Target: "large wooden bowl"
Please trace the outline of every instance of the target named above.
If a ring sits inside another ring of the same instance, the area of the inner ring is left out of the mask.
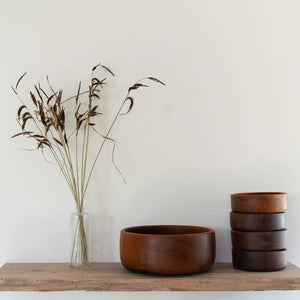
[[[232,259],[234,268],[243,270],[254,271],[276,271],[284,269],[287,265],[286,250],[274,251],[249,251],[234,249],[232,249]]]
[[[120,239],[120,253],[121,261],[124,267],[135,271],[153,274],[166,275],[175,275],[190,274],[209,270],[213,265],[215,258],[215,233],[213,229],[195,226],[165,225],[154,225],[150,226],[141,226],[126,228],[121,230]]]
[[[279,250],[286,249],[286,230],[275,231],[259,232],[248,232],[236,231],[232,230],[231,233],[232,247],[236,249],[247,250],[262,251],[266,251]]]
[[[268,231],[281,230],[285,229],[285,213],[268,213],[270,214],[262,213],[258,214],[252,213],[238,213],[230,212],[230,225],[233,230],[242,231]]]
[[[285,211],[287,207],[287,193],[277,193],[273,192],[269,193],[261,192],[259,193],[239,193],[231,195],[231,204],[233,212],[248,213],[280,213]]]

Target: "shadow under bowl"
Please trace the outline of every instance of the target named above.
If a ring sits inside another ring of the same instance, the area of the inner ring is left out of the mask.
[[[125,268],[140,272],[152,274],[165,275],[177,275],[190,274],[209,270],[213,265],[215,258],[215,233],[213,229],[195,226],[173,225],[151,225],[147,226],[139,226],[126,228],[121,230],[120,239],[120,252],[121,262]]]
[[[248,213],[280,213],[285,211],[287,207],[287,193],[271,192],[259,192],[257,193],[237,193],[231,195],[231,206],[233,212]]]

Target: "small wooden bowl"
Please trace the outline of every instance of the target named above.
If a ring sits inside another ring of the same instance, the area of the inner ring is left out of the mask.
[[[233,212],[246,213],[280,213],[285,211],[287,207],[287,193],[278,193],[272,192],[270,193],[239,193],[231,195],[231,206]]]
[[[120,253],[121,261],[124,267],[135,271],[153,274],[166,275],[175,275],[190,274],[209,270],[213,265],[215,258],[215,234],[214,230],[206,227],[170,225],[154,225],[150,226],[141,226],[126,228],[121,230],[120,239]]]
[[[284,269],[287,265],[286,250],[274,251],[249,251],[234,249],[232,249],[232,259],[234,268],[243,270],[254,271],[276,271]]]
[[[282,250],[286,248],[286,230],[275,231],[259,232],[248,232],[236,231],[232,230],[231,233],[232,247],[236,249],[247,250],[259,251],[263,251]]]
[[[264,213],[259,214],[249,213],[238,213],[230,212],[230,225],[233,230],[242,231],[268,231],[281,230],[285,229],[285,213],[263,214]]]

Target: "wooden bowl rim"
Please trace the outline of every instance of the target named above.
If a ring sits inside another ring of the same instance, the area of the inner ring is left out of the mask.
[[[234,193],[230,195],[233,196],[250,196],[259,195],[257,196],[262,195],[287,195],[287,193],[285,192],[246,192],[244,193]]]
[[[123,232],[127,234],[140,236],[159,237],[174,237],[187,236],[202,235],[206,235],[215,233],[215,231],[211,228],[199,226],[187,225],[142,225],[138,226],[127,227],[121,230],[121,232]],[[161,228],[163,227],[180,227],[188,229],[193,229],[191,228],[202,230],[202,232],[187,233],[173,234],[158,234],[160,233],[154,234],[148,233],[132,232],[128,230],[131,230],[145,228]]]

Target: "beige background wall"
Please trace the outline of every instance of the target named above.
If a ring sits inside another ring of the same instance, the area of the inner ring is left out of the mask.
[[[67,261],[69,253],[69,216],[75,206],[64,181],[55,167],[46,163],[40,154],[17,150],[26,146],[26,141],[9,139],[19,129],[14,119],[18,103],[9,86],[24,72],[28,71],[29,75],[21,85],[24,92],[48,74],[57,88],[62,87],[68,96],[76,92],[78,81],[89,79],[91,67],[100,61],[111,68],[117,75],[106,92],[108,116],[103,123],[108,124],[130,85],[143,76],[155,76],[166,82],[166,87],[155,85],[136,92],[136,104],[131,114],[120,119],[112,134],[118,142],[115,157],[128,182],[125,186],[110,162],[111,144],[103,153],[86,199],[86,209],[93,213],[93,260],[98,261],[119,261],[118,242],[120,229],[126,226],[144,224],[190,224],[208,226],[217,230],[217,261],[231,261],[229,224],[230,193],[246,191],[286,191],[289,196],[287,217],[289,261],[300,265],[300,238],[298,229],[300,224],[300,44],[299,39],[300,17],[300,1],[267,0],[251,1],[144,0],[110,1],[4,1],[0,3],[0,81],[2,113],[0,118],[1,158],[0,262],[46,262]],[[201,295],[208,299],[260,299],[261,293],[184,293],[136,294],[90,293],[59,293],[60,299],[125,299],[180,299],[184,296],[194,300]],[[47,299],[55,294],[0,293],[0,299]],[[289,295],[290,299],[298,299],[299,293],[267,292],[263,297],[281,299]]]

